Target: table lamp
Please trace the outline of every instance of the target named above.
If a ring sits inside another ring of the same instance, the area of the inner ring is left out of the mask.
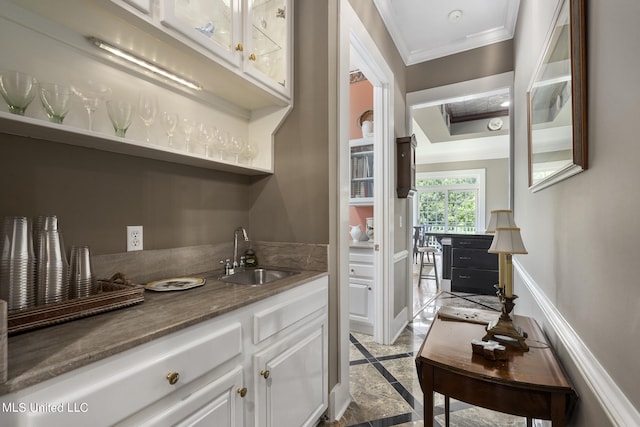
[[[493,234],[498,227],[503,228],[516,227],[512,210],[492,210],[489,223],[485,232]],[[505,263],[506,261],[504,253],[499,253],[499,280],[497,293],[499,297],[504,287],[504,275],[506,266]]]
[[[528,347],[525,341],[527,334],[514,324],[509,314],[515,306],[514,301],[517,297],[513,292],[513,275],[512,254],[526,254],[528,253],[523,243],[520,233],[520,229],[516,227],[496,227],[494,237],[488,252],[503,255],[505,259],[504,266],[504,274],[501,266],[501,275],[504,280],[504,285],[498,288],[498,294],[502,307],[502,312],[498,320],[491,323],[487,326],[487,333],[483,340],[495,339],[510,342],[516,342],[524,351],[528,351]]]

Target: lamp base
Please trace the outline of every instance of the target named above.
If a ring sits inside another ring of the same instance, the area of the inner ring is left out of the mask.
[[[507,297],[498,292],[502,305],[502,313],[498,320],[490,323],[486,328],[487,332],[482,341],[487,341],[491,339],[509,344],[517,345],[526,352],[529,348],[525,341],[528,336],[526,332],[522,330],[519,326],[515,325],[509,315],[515,305],[513,301],[517,298],[517,294],[511,297]]]

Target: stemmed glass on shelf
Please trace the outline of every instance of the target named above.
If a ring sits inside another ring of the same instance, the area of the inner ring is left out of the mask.
[[[103,84],[91,81],[87,81],[86,83],[80,84],[72,84],[71,87],[72,92],[82,101],[83,105],[87,112],[88,116],[88,129],[93,131],[93,115],[97,109],[101,101],[105,101],[109,99],[111,95],[111,89]]]
[[[179,116],[175,113],[171,113],[163,110],[160,117],[160,121],[161,125],[167,136],[167,146],[174,148],[174,143],[173,139],[176,128],[179,121]]]
[[[37,79],[27,74],[21,72],[8,70],[2,70],[0,73],[0,93],[7,104],[10,113],[18,115],[24,115],[27,108],[33,100],[38,90],[38,83]]]
[[[237,163],[239,163],[240,155],[244,149],[245,145],[243,138],[236,136],[232,136],[227,150],[229,154],[233,155],[233,160]]]
[[[186,151],[189,152],[195,152],[192,140],[193,134],[197,128],[198,122],[192,119],[188,118],[183,118],[180,122],[180,130],[184,133],[185,137]]]
[[[151,143],[150,127],[155,120],[157,113],[158,104],[156,96],[140,93],[138,100],[138,115],[142,120],[144,124],[146,132],[146,143]]]
[[[246,163],[250,166],[252,165],[253,161],[257,156],[258,152],[258,150],[257,146],[253,143],[246,143],[243,148],[242,152],[240,154],[241,159],[246,160]]]
[[[228,147],[229,139],[229,135],[227,131],[220,129],[216,129],[214,132],[214,138],[213,140],[214,148],[219,154],[219,160],[223,160],[226,151]]]

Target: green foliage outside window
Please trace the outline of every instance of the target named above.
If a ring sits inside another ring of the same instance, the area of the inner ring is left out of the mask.
[[[447,178],[425,179],[418,181],[419,195],[419,224],[429,225],[429,230],[453,233],[476,233],[476,218],[477,190],[463,188],[476,184],[476,177],[461,177],[459,178]],[[458,189],[455,187],[463,187]]]

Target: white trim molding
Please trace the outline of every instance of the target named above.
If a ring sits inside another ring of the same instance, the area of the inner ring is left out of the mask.
[[[583,380],[589,387],[591,392],[599,402],[603,411],[614,426],[640,426],[640,413],[629,400],[575,331],[517,259],[513,259],[514,271],[519,275],[545,317],[547,324],[554,332],[562,343],[570,357],[572,362],[581,374]]]

